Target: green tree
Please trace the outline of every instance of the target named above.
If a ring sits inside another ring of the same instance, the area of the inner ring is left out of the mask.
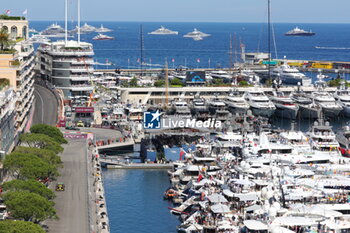
[[[54,179],[58,174],[57,167],[49,164],[34,154],[23,153],[19,152],[12,152],[11,154],[7,155],[4,161],[4,168],[8,170],[10,174],[18,179],[44,179],[49,178]]]
[[[42,134],[49,136],[54,139],[60,144],[67,143],[67,141],[64,137],[62,132],[56,127],[44,124],[36,124],[31,127],[30,130],[31,133]]]
[[[11,216],[17,219],[28,221],[37,222],[43,221],[47,219],[56,217],[56,211],[53,207],[54,203],[39,195],[39,194],[22,191],[12,191],[14,192],[9,192],[4,195],[4,202],[8,210],[11,214]]]
[[[249,86],[249,83],[247,81],[243,80],[239,82],[238,85],[238,86],[245,87]]]
[[[20,136],[20,140],[21,142],[26,144],[30,147],[35,148],[46,149],[54,151],[55,153],[59,153],[63,151],[63,146],[62,148],[58,142],[57,142],[52,138],[44,134],[29,133],[25,133]]]
[[[163,80],[157,80],[156,82],[155,80],[154,86],[157,87],[161,87],[165,86],[165,81]]]
[[[40,226],[36,224],[31,222],[21,221],[7,220],[3,220],[5,221],[0,221],[0,233],[45,233],[45,229],[44,231]]]
[[[2,51],[8,48],[12,43],[12,42],[7,31],[3,28],[1,29],[0,30],[0,50]]]
[[[132,87],[137,87],[138,86],[137,82],[138,84],[138,80],[135,76],[134,79],[133,77],[129,83],[129,86]]]
[[[45,161],[46,162],[51,165],[58,165],[62,163],[61,158],[61,157],[51,150],[37,148],[18,146],[15,151],[17,152],[24,153],[34,154]]]
[[[27,181],[19,180],[13,180],[4,183],[1,185],[3,189],[5,192],[10,191],[27,191],[29,192],[38,194],[43,197],[50,200],[54,198],[55,196],[54,192],[43,184],[38,181],[34,180],[25,180]]]
[[[178,86],[184,86],[184,84],[180,79],[176,78],[175,78],[171,80],[171,85]]]

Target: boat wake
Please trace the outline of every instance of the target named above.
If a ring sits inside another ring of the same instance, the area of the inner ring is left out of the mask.
[[[316,49],[320,49],[331,50],[350,50],[350,47],[327,47],[315,46]]]

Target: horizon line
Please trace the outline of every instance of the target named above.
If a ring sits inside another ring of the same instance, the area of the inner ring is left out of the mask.
[[[208,22],[202,21],[140,21],[134,20],[136,21],[118,20],[105,20],[107,21],[99,20],[80,20],[83,22],[113,22],[132,23],[234,23],[232,24],[239,23],[245,23],[249,24],[250,23],[255,24],[259,23],[260,24],[264,24],[267,22],[238,22],[214,21],[211,22],[207,21]],[[332,23],[326,22],[277,22],[271,22],[274,24],[278,23],[279,24],[350,24],[350,22],[330,22]],[[64,20],[41,20],[43,19],[38,20],[34,20],[26,19],[30,22],[36,21],[43,22],[54,22],[52,21],[59,22],[64,22]],[[76,22],[78,21],[74,21],[72,22]]]

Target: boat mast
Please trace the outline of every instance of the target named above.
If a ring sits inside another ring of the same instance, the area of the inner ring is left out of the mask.
[[[78,0],[78,8],[77,6],[78,10],[77,8],[78,13],[77,11],[78,19],[78,33],[77,31],[78,35],[78,46],[80,43],[80,0]]]
[[[67,7],[68,9],[68,4],[67,0],[65,0],[65,44],[67,44],[67,40],[68,36],[67,34],[68,24],[67,20],[68,16],[68,11]]]
[[[142,78],[143,74],[143,61],[144,59],[143,60],[144,53],[143,55],[144,51],[144,45],[143,30],[142,23],[140,26],[140,75]]]
[[[270,10],[270,0],[268,0],[268,79],[272,78],[271,77],[271,47],[270,43],[271,37],[271,27],[270,23],[271,25]]]
[[[229,53],[230,57],[230,65],[229,69],[231,75],[232,73],[233,59],[233,51],[232,40],[232,36],[230,33],[230,49]]]
[[[166,91],[165,95],[166,93],[165,106],[164,105],[165,109],[167,109],[169,101],[169,85],[168,70],[168,64],[166,60],[165,65],[165,84],[166,90],[164,91]]]

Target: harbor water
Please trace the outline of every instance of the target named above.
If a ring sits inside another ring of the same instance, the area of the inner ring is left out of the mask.
[[[110,227],[111,233],[157,233],[176,232],[176,226],[180,223],[176,216],[170,214],[167,207],[172,206],[170,202],[163,200],[163,193],[169,186],[169,179],[165,170],[139,170],[107,169],[103,171],[105,192],[110,223]]]

